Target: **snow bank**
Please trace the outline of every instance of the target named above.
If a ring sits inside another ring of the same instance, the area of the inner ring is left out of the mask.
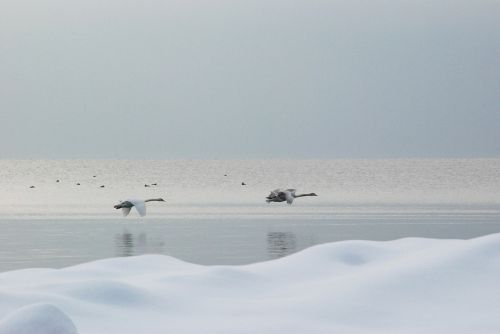
[[[133,333],[298,333],[500,333],[500,233],[471,240],[404,239],[387,242],[349,241],[319,245],[282,259],[243,266],[202,266],[183,262],[166,256],[156,255],[108,259],[58,270],[48,269],[30,269],[0,274],[0,328],[0,333],[72,333],[88,334]]]
[[[72,321],[61,311],[55,306],[48,304],[34,304],[19,309],[15,311],[0,323],[0,334],[30,334],[34,333],[41,334],[77,334],[77,331]]]

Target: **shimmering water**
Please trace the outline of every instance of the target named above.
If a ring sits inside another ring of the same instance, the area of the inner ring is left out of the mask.
[[[406,159],[402,160],[210,161],[0,161],[0,271],[30,267],[60,267],[102,258],[150,253],[161,253],[200,264],[241,264],[278,258],[322,242],[355,239],[386,240],[405,237],[469,238],[500,231],[500,159],[425,160]],[[140,219],[134,211],[125,219],[112,205],[130,196],[145,198],[163,197],[167,202],[148,202],[148,216]],[[298,198],[291,207],[283,203],[264,203],[264,197],[276,187],[294,187],[300,192],[315,192],[320,196]]]

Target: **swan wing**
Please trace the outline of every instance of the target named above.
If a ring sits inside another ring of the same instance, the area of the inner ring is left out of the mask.
[[[140,216],[142,216],[146,215],[146,207],[145,202],[143,199],[133,198],[131,199],[127,199],[127,201],[133,204]]]
[[[274,189],[276,190],[271,191],[269,195],[265,198],[270,199],[276,198],[279,194],[280,189],[279,191],[279,189]]]
[[[281,189],[276,189],[272,191],[271,190],[271,195],[275,196],[279,196],[278,195],[281,191]]]
[[[280,188],[276,189],[272,191],[271,192],[269,196],[274,197],[278,197],[282,194],[284,190]]]
[[[146,214],[146,206],[144,201],[142,201],[138,203],[134,205],[134,206],[138,212],[140,216],[145,216]]]
[[[131,209],[131,207],[123,207],[121,208],[122,212],[122,213],[124,217],[128,215],[130,213]]]
[[[289,191],[285,191],[284,194],[285,194],[286,202],[290,205],[291,205],[294,199],[293,193]]]

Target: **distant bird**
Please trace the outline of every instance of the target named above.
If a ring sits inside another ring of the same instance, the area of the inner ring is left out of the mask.
[[[96,175],[93,175],[93,178],[96,178]]]
[[[106,186],[102,185],[101,184],[100,188],[104,188]]]
[[[76,183],[76,185],[80,185],[80,183]]]
[[[150,184],[153,186],[157,186],[159,184],[155,183]]]
[[[144,187],[150,187],[150,185],[146,184],[144,184]]]
[[[30,185],[30,188],[34,188],[36,187],[32,185],[31,187]]]
[[[59,180],[58,178],[56,181],[57,183],[61,181]]]
[[[282,202],[286,201],[290,206],[295,198],[299,197],[312,196],[316,196],[318,195],[314,193],[302,194],[296,194],[296,189],[275,189],[266,197],[266,201],[267,203],[274,202]]]
[[[241,183],[242,187],[243,186],[247,184],[244,182]]]
[[[146,215],[146,207],[145,203],[148,202],[155,201],[159,201],[163,202],[165,201],[161,198],[157,198],[155,199],[149,199],[145,200],[139,199],[128,199],[114,206],[115,209],[122,209],[123,216],[127,216],[130,212],[132,207],[135,207],[141,217]]]

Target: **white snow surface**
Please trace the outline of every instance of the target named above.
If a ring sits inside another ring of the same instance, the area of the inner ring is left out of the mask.
[[[318,245],[281,259],[241,266],[203,266],[184,262],[168,256],[154,255],[107,259],[62,269],[27,269],[0,274],[0,334],[52,333],[56,334],[169,333],[285,333],[289,334],[326,333],[500,333],[500,233],[469,240],[446,240],[411,238],[385,242],[347,241]]]
[[[71,320],[55,306],[48,304],[32,304],[15,311],[0,323],[0,331],[4,334],[29,334],[33,333],[42,334],[77,334],[77,330]]]

